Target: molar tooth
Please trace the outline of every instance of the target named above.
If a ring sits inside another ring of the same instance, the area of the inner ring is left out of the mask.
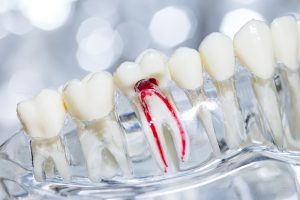
[[[202,60],[203,60],[205,68],[215,81],[217,87],[220,103],[222,109],[225,131],[225,139],[227,143],[230,148],[239,148],[244,141],[246,136],[244,135],[242,115],[239,107],[234,84],[234,76],[235,58],[232,40],[228,37],[221,33],[216,32],[209,35],[203,40],[199,48]]]
[[[52,159],[50,168],[56,167],[58,171],[66,180],[70,180],[70,173],[66,157],[64,148],[59,135],[64,124],[66,113],[64,105],[60,94],[56,91],[48,89],[43,89],[35,98],[19,103],[17,107],[17,113],[25,131],[31,137],[31,145],[33,160],[33,172],[36,180],[41,181],[44,179],[44,172],[45,174],[44,164],[48,159]]]
[[[277,90],[280,96],[281,106],[283,106],[283,116],[289,116],[289,120],[284,120],[290,122],[285,130],[286,140],[288,148],[299,149],[299,143],[296,139],[300,133],[300,126],[299,122],[300,116],[300,83],[299,70],[298,55],[299,39],[297,23],[294,17],[290,16],[285,16],[278,18],[274,19],[271,25],[271,29],[273,38],[273,43],[275,51],[275,55],[278,62],[283,64],[286,67],[280,67],[283,66],[279,64],[277,69],[280,74],[278,74],[280,78],[281,85],[284,85],[283,81],[287,82],[285,89],[284,91]],[[290,112],[287,112],[289,106],[289,102],[291,106]],[[287,101],[286,102],[286,98],[290,98],[290,102]],[[281,80],[284,76],[287,80]],[[290,93],[290,96],[285,96]]]
[[[102,178],[115,176],[117,171],[118,166],[125,175],[129,175],[131,171],[126,155],[124,146],[122,140],[123,136],[119,126],[114,118],[111,114],[114,108],[114,100],[115,88],[111,74],[107,72],[97,72],[99,73],[90,74],[80,81],[72,81],[67,84],[63,92],[63,96],[67,109],[76,120],[78,127],[78,133],[82,148],[87,164],[90,179],[94,181],[98,181]]]
[[[158,88],[166,86],[170,79],[169,72],[167,66],[167,58],[161,53],[155,50],[145,50],[137,59],[137,64],[127,62],[122,64],[121,64],[114,75],[115,81],[119,88],[125,92],[133,101],[139,113],[144,129],[144,131],[154,158],[160,168],[166,172],[169,172],[178,168],[178,160],[183,161],[187,161],[190,153],[190,148],[189,139],[187,134],[180,119],[179,113],[174,105],[169,99],[166,91],[162,91]],[[170,133],[175,144],[171,144],[172,140],[164,136],[165,129],[163,128],[167,125],[170,130],[169,133]],[[171,149],[168,148],[171,146],[175,146],[176,156],[174,157]],[[137,74],[136,79],[129,78],[135,73]],[[132,72],[129,72],[128,68],[132,68]]]
[[[180,87],[185,90],[185,92],[189,97],[193,104],[193,106],[199,106],[199,117],[202,122],[215,154],[220,156],[220,149],[216,138],[214,129],[212,121],[212,117],[210,111],[206,107],[201,105],[201,104],[207,100],[203,92],[203,87],[202,89],[203,84],[202,69],[201,59],[199,54],[196,50],[189,48],[184,47],[176,50],[170,58],[168,64],[169,70],[172,78],[176,83]],[[201,90],[199,94],[198,90]]]
[[[237,55],[243,65],[249,69],[254,76],[253,79],[253,87],[257,98],[263,111],[266,120],[270,127],[273,138],[278,147],[282,149],[283,141],[283,128],[281,122],[281,118],[277,98],[275,91],[275,86],[272,78],[274,74],[275,66],[274,56],[273,54],[272,37],[271,32],[267,24],[261,21],[253,20],[243,26],[238,33],[234,36],[234,47]]]

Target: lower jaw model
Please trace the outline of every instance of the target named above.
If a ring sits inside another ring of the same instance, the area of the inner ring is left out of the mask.
[[[145,51],[133,62],[123,62],[113,74],[103,71],[90,74],[81,80],[73,80],[67,83],[62,91],[45,89],[34,98],[17,104],[17,113],[26,134],[30,139],[33,163],[33,173],[36,181],[42,181],[55,170],[66,181],[71,180],[72,176],[66,146],[62,138],[62,132],[67,116],[71,117],[77,128],[77,135],[85,160],[88,177],[93,183],[119,176],[126,178],[135,177],[134,163],[131,159],[131,154],[139,155],[146,151],[155,164],[158,174],[170,174],[206,164],[254,143],[270,144],[281,150],[300,150],[300,144],[300,85],[298,56],[300,52],[297,45],[300,41],[297,22],[292,16],[274,19],[270,28],[265,22],[253,20],[245,24],[235,36],[233,40],[221,33],[212,33],[203,40],[199,47],[199,51],[185,47],[177,49],[169,58],[161,52],[151,49]],[[244,118],[244,112],[240,103],[243,97],[236,88],[239,62],[251,81],[250,87],[253,92],[259,116],[263,121],[263,127],[257,130],[246,129],[249,119]],[[142,134],[133,141],[134,146],[127,140],[131,133],[126,133],[117,115],[116,102],[116,94],[122,94],[128,99],[141,125]],[[182,92],[192,107],[187,112],[181,109],[172,91],[173,86]],[[281,84],[288,85],[279,91],[274,78],[280,66],[286,78],[280,79]],[[216,97],[210,97],[206,88],[208,80],[212,82]],[[191,132],[191,120],[196,120],[202,129],[195,129],[200,132]],[[291,101],[283,101],[282,93],[289,95]],[[201,149],[201,155],[195,155],[197,150]],[[140,139],[147,142],[139,143]],[[199,158],[204,154],[206,158]]]

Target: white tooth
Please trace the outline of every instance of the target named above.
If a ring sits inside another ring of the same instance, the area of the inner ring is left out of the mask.
[[[154,93],[146,97],[142,103],[141,98],[141,91],[134,92],[134,88],[139,81],[143,79],[153,86],[155,91],[165,98],[167,98],[158,88],[158,86],[152,83],[147,79],[154,78],[158,80],[159,86],[167,86],[167,82],[171,79],[169,73],[167,66],[167,58],[160,52],[153,50],[147,50],[137,58],[136,64],[127,62],[121,65],[114,75],[114,80],[123,92],[127,94],[130,98],[134,98],[133,101],[137,108],[142,121],[146,137],[148,139],[153,156],[162,170],[171,169],[176,168],[176,164],[170,150],[168,148],[172,142],[170,139],[164,138],[164,127],[166,123],[169,127],[174,143],[170,146],[175,146],[178,160],[187,160],[189,156],[189,140],[187,135],[184,131],[184,136],[186,139],[185,155],[182,159],[181,155],[183,147],[182,146],[181,134],[175,119],[174,115],[179,118],[179,114],[172,102],[168,100],[173,110],[173,114],[168,108],[164,101]],[[162,148],[165,153],[165,158],[168,166],[167,168],[160,154],[153,131],[150,127],[152,125],[156,126],[158,138],[161,142]],[[148,123],[143,107],[146,103],[151,117],[152,116],[154,122]]]
[[[246,67],[256,76],[253,80],[253,84],[256,96],[262,108],[264,114],[272,132],[275,143],[281,148],[282,146],[283,138],[282,137],[283,131],[277,98],[275,92],[275,86],[272,77],[274,73],[275,63],[273,54],[272,41],[272,36],[269,27],[265,23],[260,21],[252,20],[242,27],[240,31],[235,35],[234,40],[234,45],[236,53],[238,57],[244,65]]]
[[[79,137],[84,155],[86,159],[90,180],[98,181],[102,178],[116,175],[118,166],[126,176],[130,173],[130,168],[126,157],[125,148],[122,143],[122,133],[116,121],[109,116],[112,111],[114,106],[114,84],[111,74],[107,72],[98,72],[87,76],[81,81],[72,81],[67,84],[63,92],[63,95],[66,106],[71,115],[77,120]],[[89,125],[84,126],[80,121],[90,121],[93,120]]]
[[[51,165],[55,165],[60,174],[66,179],[70,179],[70,176],[67,159],[66,158],[64,149],[59,137],[60,132],[64,124],[66,113],[64,105],[60,94],[56,91],[48,89],[44,89],[34,98],[30,100],[24,101],[18,104],[17,109],[17,113],[26,133],[30,136],[32,140],[31,144],[33,157],[34,172],[35,178],[39,181],[43,180],[43,174],[45,171],[43,164],[48,158],[52,158],[54,163]]]
[[[111,111],[113,107],[114,84],[113,83],[111,74],[107,72],[102,72],[89,75],[81,81],[76,80],[70,81],[64,89],[63,95],[67,109],[71,115],[80,120],[88,121],[90,120],[102,118],[108,115]]]
[[[229,37],[221,33],[216,32],[207,36],[202,42],[199,49],[205,68],[214,79],[218,81],[223,81],[228,79],[234,75],[235,58],[232,41]]]
[[[197,89],[201,87],[203,83],[202,70],[201,60],[199,54],[196,50],[189,48],[184,47],[177,49],[171,57],[170,57],[168,66],[169,68],[172,79],[176,82],[176,84],[182,88],[189,90],[193,90]]]
[[[267,24],[261,21],[253,20],[245,24],[235,36],[233,41],[236,54],[240,60],[242,64],[248,68],[253,74],[260,78],[264,79],[268,79],[272,77],[274,73],[274,68],[275,64],[273,52],[272,39],[271,32]]]
[[[114,73],[114,80],[117,86],[126,94],[130,96],[132,95],[134,91],[134,87],[136,83],[140,80],[144,78],[140,67],[137,63],[129,62],[125,62],[121,64]]]
[[[202,68],[201,59],[199,54],[196,50],[189,48],[183,47],[185,48],[180,48],[176,50],[169,60],[168,65],[172,79],[175,81],[178,86],[184,89],[186,93],[190,98],[195,107],[201,102],[205,102],[205,97],[202,95],[195,97],[194,96],[192,91],[194,91],[201,88],[203,84]],[[210,113],[205,107],[201,106],[199,108],[199,116],[207,133],[207,135],[212,145],[214,151],[216,155],[220,155],[220,151],[218,145],[215,135]]]
[[[281,62],[290,69],[293,70],[298,69],[298,40],[297,23],[294,17],[290,16],[283,16],[285,17],[275,18],[271,24],[271,28],[273,39],[274,50],[277,60]]]
[[[238,148],[242,143],[244,138],[243,133],[243,122],[237,99],[236,98],[234,84],[233,80],[229,78],[234,77],[235,58],[232,40],[224,34],[215,32],[207,36],[203,41],[200,46],[200,51],[201,57],[204,62],[204,67],[208,72],[216,81],[219,96],[223,113],[225,132],[225,139],[227,143],[230,148]]]
[[[161,86],[163,86],[167,85],[167,84],[170,79],[170,75],[168,70],[167,65],[168,58],[162,53],[156,50],[150,49],[148,49],[141,53],[137,59],[136,60],[136,64],[137,62],[140,66],[144,76],[148,78],[156,78]]]

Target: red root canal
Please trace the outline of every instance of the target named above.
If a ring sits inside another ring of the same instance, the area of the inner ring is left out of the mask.
[[[168,164],[166,160],[165,154],[160,140],[158,136],[158,131],[157,133],[156,127],[151,115],[146,99],[148,96],[152,96],[154,95],[158,97],[168,109],[174,119],[175,120],[180,133],[182,146],[181,159],[183,161],[185,156],[186,148],[186,134],[184,130],[181,122],[175,110],[170,102],[161,92],[158,88],[158,82],[155,78],[151,78],[149,79],[143,79],[137,82],[134,87],[135,91],[138,95],[140,103],[149,126],[150,127],[156,142],[157,147],[158,149],[165,168],[164,171],[167,172]]]

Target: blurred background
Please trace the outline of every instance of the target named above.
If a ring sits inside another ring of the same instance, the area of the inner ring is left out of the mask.
[[[101,70],[113,71],[123,60],[134,60],[136,56],[146,48],[157,48],[168,55],[179,46],[198,48],[200,41],[208,34],[214,31],[220,31],[231,37],[246,22],[252,19],[260,19],[270,22],[273,18],[286,14],[293,14],[297,17],[300,10],[300,0],[166,0],[80,0],[0,0],[0,144],[20,128],[15,111],[17,103],[36,94],[44,87],[56,88],[62,86],[66,81],[76,78],[80,79],[88,73]]]

